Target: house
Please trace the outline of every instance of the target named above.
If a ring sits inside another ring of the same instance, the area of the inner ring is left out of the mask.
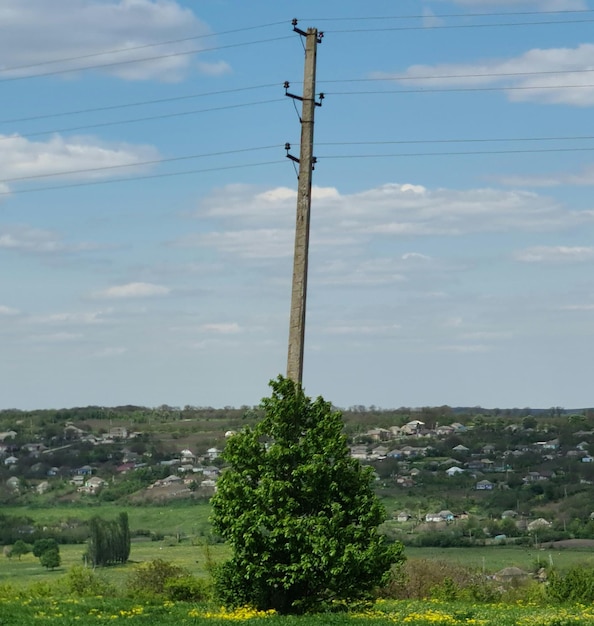
[[[407,435],[415,435],[419,433],[425,424],[418,420],[412,420],[403,426],[401,429],[402,434]]]
[[[220,455],[221,451],[217,448],[215,447],[211,447],[206,451],[206,455],[210,461],[217,459]]]
[[[18,477],[14,476],[9,478],[6,482],[7,488],[12,491],[18,491],[20,487],[20,480]]]
[[[482,450],[483,454],[490,455],[488,454],[493,454],[495,451],[495,446],[492,444],[487,444],[483,446]]]
[[[461,473],[464,473],[464,469],[461,468],[457,466],[452,466],[445,471],[448,477],[451,477]]]
[[[582,456],[581,462],[584,463],[590,463],[594,462],[594,457],[587,455],[583,457]]]
[[[396,521],[401,522],[406,522],[410,520],[412,516],[406,511],[400,511],[396,516]]]
[[[45,450],[47,448],[41,443],[27,443],[22,446],[24,450],[28,452],[28,453],[36,456]]]
[[[371,453],[370,458],[374,460],[378,460],[386,458],[387,454],[388,454],[389,450],[386,446],[380,445],[373,449],[372,449]]]
[[[494,486],[495,485],[491,482],[487,480],[481,480],[476,483],[475,488],[477,490],[493,490]]]
[[[461,444],[459,444],[454,447],[451,449],[455,452],[461,453],[465,453],[469,452],[469,448]]]
[[[552,523],[543,518],[538,518],[527,525],[528,531],[533,532],[537,531],[541,529],[550,527]]]
[[[116,471],[121,474],[125,474],[135,469],[135,463],[133,462],[125,462],[118,466],[117,465]]]
[[[366,436],[370,438],[373,441],[385,441],[390,439],[392,434],[390,430],[385,429],[381,428],[375,428],[367,431]]]
[[[0,432],[0,441],[4,442],[7,439],[13,439],[17,436],[17,432],[12,430],[8,431]]]
[[[437,514],[441,517],[442,521],[446,521],[449,522],[453,521],[455,517],[453,513],[451,511],[447,510],[442,510]]]
[[[441,522],[450,522],[454,520],[454,515],[451,511],[447,510],[443,510],[438,513],[430,513],[426,514],[425,519],[426,522],[434,523]]]
[[[468,429],[466,426],[460,423],[456,422],[455,422],[451,424],[451,426],[457,434],[458,433],[462,433],[467,431]]]
[[[362,460],[366,460],[368,457],[367,445],[354,445],[350,447],[350,453],[351,457],[357,459]]]
[[[183,463],[194,463],[196,459],[195,455],[193,454],[191,450],[187,449],[183,449],[180,454],[182,464]]]
[[[47,481],[43,481],[36,485],[35,489],[36,493],[41,494],[43,494],[47,492],[50,488],[50,483]]]
[[[118,426],[114,427],[110,427],[108,435],[108,438],[113,439],[127,439],[128,435],[128,432],[126,428],[122,426]]]
[[[435,430],[435,434],[438,436],[446,436],[451,434],[455,431],[454,430],[451,426],[445,425],[441,426],[438,426]]]
[[[97,493],[101,488],[107,484],[106,481],[98,477],[91,477],[85,482],[84,486],[79,488],[78,491],[84,490],[86,493],[93,494]]]
[[[393,449],[388,452],[386,456],[390,458],[392,458],[399,459],[403,457],[403,454],[402,450],[398,449]]]
[[[8,466],[12,466],[18,463],[18,458],[14,456],[8,456],[4,461],[4,465]]]

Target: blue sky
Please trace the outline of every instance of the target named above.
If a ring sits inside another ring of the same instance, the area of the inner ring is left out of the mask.
[[[254,405],[268,393],[267,381],[285,371],[297,180],[293,165],[285,156],[285,141],[297,155],[300,133],[297,103],[284,96],[284,80],[299,94],[303,73],[303,44],[290,22],[325,31],[318,53],[317,91],[327,95],[317,114],[304,386],[343,408],[355,404],[383,406],[476,405],[495,407],[591,407],[590,367],[594,336],[594,136],[590,127],[594,102],[594,5],[585,0],[317,1],[239,0],[0,0],[0,77],[3,101],[0,133],[0,407],[22,409],[116,404],[226,406]]]

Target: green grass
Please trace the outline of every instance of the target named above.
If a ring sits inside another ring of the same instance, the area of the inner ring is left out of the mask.
[[[210,531],[210,525],[208,519],[210,512],[210,505],[203,501],[188,503],[173,504],[169,506],[125,506],[108,503],[93,505],[53,506],[55,507],[3,506],[2,513],[8,515],[29,517],[38,523],[50,525],[71,519],[86,520],[95,515],[108,519],[114,519],[120,512],[124,511],[128,513],[131,531],[144,530],[158,531],[166,535],[174,536],[180,533],[187,536],[200,536]]]
[[[139,563],[160,559],[185,568],[195,575],[202,577],[207,576],[207,557],[216,562],[224,561],[230,552],[224,544],[208,545],[192,545],[188,542],[172,545],[162,542],[132,542],[130,561],[124,565],[100,569],[101,576],[118,587],[122,586],[128,576]],[[50,582],[59,579],[73,566],[82,564],[82,556],[86,548],[84,544],[60,545],[61,566],[52,571],[46,570],[32,554],[24,555],[21,559],[0,557],[0,585],[8,583],[21,588],[36,582]]]
[[[490,546],[488,547],[450,548],[422,548],[406,547],[405,552],[408,558],[438,559],[458,563],[465,566],[480,569],[488,573],[494,573],[506,567],[513,566],[526,570],[533,570],[537,561],[548,563],[552,562],[556,568],[563,570],[576,565],[594,567],[594,550],[541,550],[532,548],[508,546]]]
[[[116,624],[124,620],[126,624],[156,624],[160,626],[201,625],[209,626],[249,620],[251,624],[259,625],[265,622],[270,626],[328,626],[349,625],[385,626],[397,624],[409,624],[413,626],[447,625],[452,626],[474,624],[485,626],[557,626],[564,623],[573,626],[585,626],[594,620],[594,614],[591,609],[583,606],[568,608],[548,608],[512,605],[508,606],[492,605],[477,606],[470,604],[424,602],[383,602],[360,612],[310,615],[299,617],[268,616],[244,609],[229,613],[203,606],[189,604],[158,601],[146,603],[98,598],[87,599],[25,596],[13,595],[0,597],[0,612],[4,623],[14,626],[29,626],[35,623],[50,623],[56,626],[88,626],[108,621]]]

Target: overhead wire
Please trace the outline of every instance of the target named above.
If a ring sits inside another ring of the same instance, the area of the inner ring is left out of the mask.
[[[176,52],[137,59],[130,59],[86,66],[55,70],[33,74],[29,74],[20,76],[13,76],[6,78],[0,78],[0,83],[16,81],[62,74],[80,72],[88,70],[108,68],[129,64],[142,63],[193,54],[200,54],[208,52],[261,44],[290,39],[293,35],[287,35],[278,37],[259,40],[255,41],[238,43],[208,48],[198,48],[190,50]]]
[[[121,164],[55,172],[22,176],[0,179],[0,183],[4,183],[34,180],[55,177],[68,176],[89,173],[94,173],[117,170],[128,168],[152,165],[203,158],[209,158],[213,157],[275,149],[281,150],[283,146],[277,145],[270,145],[206,153],[161,158],[143,161],[139,161]]]
[[[223,31],[216,33],[208,33],[181,38],[128,47],[109,50],[81,55],[66,57],[29,64],[1,68],[0,73],[30,69],[52,64],[69,62],[111,54],[127,53],[132,51],[165,45],[170,45],[198,39],[221,36],[279,25],[287,23],[284,21],[279,21],[266,24]]]
[[[160,158],[114,165],[52,172],[0,179],[0,184],[45,179],[50,178],[121,170],[122,169],[204,158],[208,158],[277,149],[282,150],[284,146],[273,144],[271,145],[243,148],[214,152]],[[594,140],[594,135],[577,136],[519,137],[489,138],[458,138],[436,139],[392,140],[344,142],[318,142],[316,146],[351,146],[435,144],[526,142]],[[524,150],[514,149],[474,151],[382,154],[338,155],[328,155],[317,158],[333,159],[344,158],[382,158],[392,156],[427,156],[465,154],[496,154],[564,152],[590,151],[594,150],[594,146],[589,147],[562,147]]]
[[[82,109],[65,111],[25,117],[0,120],[0,124],[19,123],[17,122],[32,121],[50,118],[90,113],[149,105],[166,103],[190,99],[248,91],[275,87],[279,87],[279,83],[269,83],[260,85],[248,86],[208,92],[195,93],[156,99],[108,105]]]
[[[337,29],[325,30],[325,34],[347,34],[354,33],[402,31],[416,31],[421,30],[426,31],[460,29],[508,27],[537,26],[542,26],[566,24],[590,23],[594,22],[594,18],[585,18],[587,19],[565,20],[552,20],[528,22],[507,22],[476,24],[439,24],[411,26],[401,26],[370,28]]]
[[[209,173],[219,171],[265,166],[286,163],[286,159],[279,160],[253,163],[248,163],[199,169],[141,175],[119,179],[114,179],[87,181],[76,183],[69,183],[62,185],[56,185],[44,187],[39,187],[9,191],[0,191],[0,196],[8,196],[45,191],[59,190],[89,186],[113,184],[143,180],[156,179],[202,173]]]
[[[50,130],[37,131],[16,136],[21,136],[32,137],[91,129],[96,128],[102,128],[125,124],[136,123],[192,115],[209,112],[242,108],[252,106],[256,106],[283,101],[285,98],[277,98],[252,102],[212,107],[187,111],[168,113],[161,114],[124,120],[118,120],[70,127]],[[15,135],[5,135],[0,137],[0,142],[14,139]]]
[[[421,19],[429,17],[440,18],[458,18],[481,17],[523,16],[546,15],[569,14],[581,14],[594,13],[594,9],[561,9],[557,10],[529,11],[482,12],[468,13],[422,14],[374,16],[353,16],[349,17],[339,16],[329,17],[299,18],[299,20],[306,21],[314,21],[318,22],[325,21],[364,21],[398,19]]]
[[[11,118],[0,120],[0,124],[17,123],[66,116],[145,106],[234,93],[278,87],[280,83],[269,83],[265,84],[181,95],[164,98],[143,100],[135,102],[128,102],[81,109],[69,110],[17,118]],[[588,73],[594,72],[594,68],[575,68],[569,69],[529,71],[519,72],[503,72],[452,74],[439,75],[433,74],[416,76],[404,75],[398,75],[364,78],[326,79],[318,80],[318,86],[329,84],[384,82],[429,80],[447,80],[477,78],[494,78]],[[356,93],[375,93],[377,92],[337,92],[325,91],[326,95],[338,95]],[[553,88],[573,87],[565,85],[552,86]],[[299,84],[303,81],[291,81],[292,84]],[[499,87],[496,89],[509,89],[512,87]],[[378,93],[391,93],[384,90]],[[529,87],[535,89],[543,87]]]

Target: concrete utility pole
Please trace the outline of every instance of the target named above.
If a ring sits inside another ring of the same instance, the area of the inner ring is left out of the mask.
[[[287,377],[297,383],[301,384],[303,371],[308,263],[312,176],[315,160],[313,156],[314,124],[315,107],[322,103],[315,100],[316,60],[317,44],[321,42],[321,36],[315,28],[309,28],[306,33],[296,28],[296,20],[293,24],[295,32],[306,38],[303,97],[286,94],[291,97],[302,101],[300,159],[287,155],[291,159],[299,163],[298,191],[291,306],[290,318],[287,369]],[[287,143],[286,149],[291,149]],[[288,88],[287,82],[284,88]]]

